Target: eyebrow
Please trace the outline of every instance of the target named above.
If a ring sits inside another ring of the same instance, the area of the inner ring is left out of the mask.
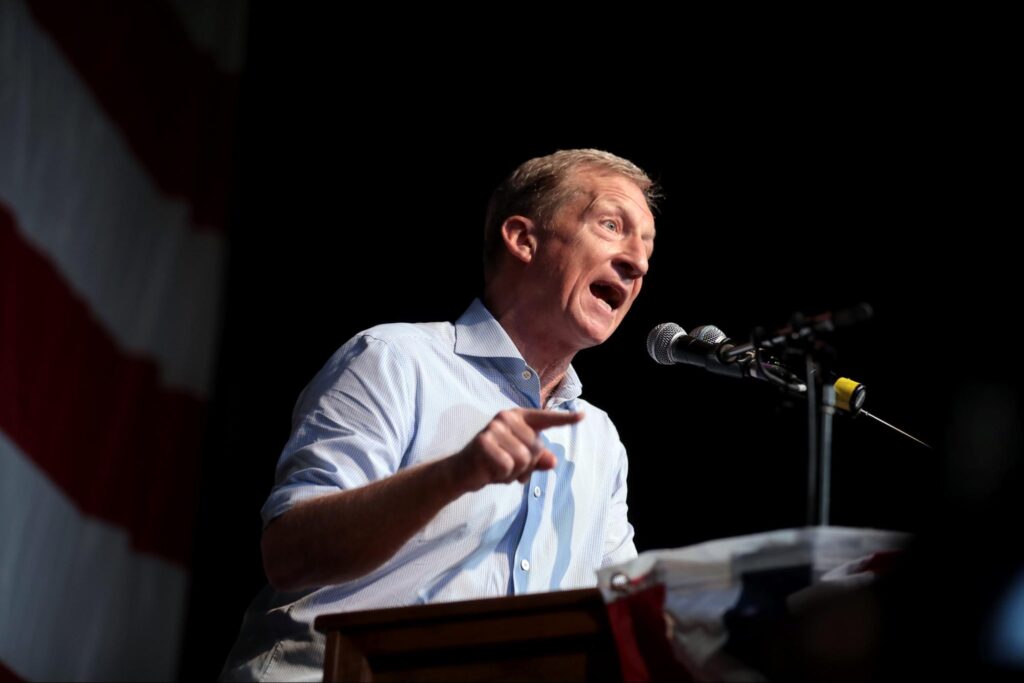
[[[597,210],[598,205],[602,203],[608,203],[614,205],[620,213],[630,219],[631,222],[636,223],[630,216],[629,212],[625,211],[629,206],[617,198],[604,196],[606,197],[595,197],[587,206],[586,211],[589,212]],[[652,240],[656,237],[657,231],[653,224],[648,234],[642,234],[642,238],[646,240]],[[653,212],[648,204],[647,210],[653,214]]]

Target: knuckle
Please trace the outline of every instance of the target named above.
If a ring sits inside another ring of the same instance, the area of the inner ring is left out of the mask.
[[[494,473],[498,479],[503,480],[512,476],[516,470],[516,464],[511,457],[505,457],[496,463],[496,467]]]
[[[477,437],[477,443],[485,449],[490,449],[496,444],[496,440],[493,434],[487,431],[483,431]]]
[[[534,452],[527,444],[518,444],[517,453],[521,462],[525,465],[529,463],[533,459]]]

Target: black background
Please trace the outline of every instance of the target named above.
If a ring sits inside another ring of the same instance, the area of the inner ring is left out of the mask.
[[[930,452],[864,418],[836,422],[832,524],[916,531],[929,530],[948,493],[943,447],[958,387],[1000,371],[998,345],[1012,326],[1008,292],[1015,279],[1015,253],[1002,231],[1016,228],[1004,213],[1009,181],[1001,89],[947,63],[820,63],[809,57],[733,63],[720,54],[653,74],[637,63],[620,59],[615,70],[590,57],[486,53],[415,40],[397,63],[379,49],[351,47],[336,30],[316,27],[316,18],[275,18],[253,11],[239,131],[239,171],[221,354],[202,477],[182,678],[215,676],[237,634],[244,609],[264,583],[259,554],[260,513],[298,393],[334,350],[359,330],[381,322],[455,319],[479,292],[482,219],[490,190],[521,161],[559,149],[595,146],[629,158],[649,172],[665,190],[651,270],[634,310],[609,342],[576,357],[585,397],[611,414],[630,453],[630,512],[639,551],[803,524],[806,456],[804,406],[786,407],[769,387],[706,375],[694,368],[657,366],[643,346],[649,328],[669,320],[688,328],[709,322],[742,339],[755,325],[781,326],[797,311],[809,314],[870,302],[875,318],[834,338],[840,372],[869,386],[866,408],[940,448]]]

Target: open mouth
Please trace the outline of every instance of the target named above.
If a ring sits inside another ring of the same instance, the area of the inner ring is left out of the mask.
[[[615,311],[626,301],[627,294],[623,288],[606,281],[596,281],[590,285],[590,290],[594,297],[606,304],[610,310]]]

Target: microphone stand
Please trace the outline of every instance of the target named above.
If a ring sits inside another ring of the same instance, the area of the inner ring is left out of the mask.
[[[681,362],[700,366],[709,371],[735,377],[750,377],[771,383],[792,396],[804,396],[807,401],[807,493],[806,518],[808,526],[828,526],[830,521],[832,466],[833,419],[838,408],[855,415],[864,414],[929,449],[927,444],[862,409],[864,397],[862,385],[847,379],[846,383],[859,389],[859,400],[854,389],[844,388],[842,396],[837,395],[838,382],[830,381],[835,350],[823,340],[837,329],[865,321],[873,315],[871,307],[863,303],[852,308],[808,317],[796,312],[787,327],[771,332],[762,327],[753,329],[750,342],[737,345],[729,344],[721,330],[712,326],[702,326],[704,332],[713,332],[711,339],[697,339],[702,345],[694,349],[693,357],[682,360],[664,360],[651,349],[655,336],[665,325],[654,329],[648,339],[648,353],[660,363]],[[793,358],[792,367],[797,368],[797,357],[803,361],[805,382],[787,368],[789,363],[780,364],[763,356],[761,351],[776,349]],[[672,333],[686,334],[677,325]],[[663,345],[668,338],[657,340]]]
[[[857,323],[870,317],[872,309],[864,303],[852,309],[808,318],[799,313],[794,314],[790,326],[771,335],[762,328],[755,328],[750,343],[735,347],[725,354],[727,358],[740,358],[752,349],[759,355],[762,348],[780,349],[788,355],[802,357],[806,380],[804,384],[797,384],[792,374],[786,379],[772,376],[783,369],[773,365],[773,373],[763,372],[761,376],[775,383],[792,395],[804,395],[807,401],[807,448],[808,456],[806,488],[807,492],[805,516],[808,526],[828,526],[830,522],[831,490],[833,455],[833,420],[838,410],[842,409],[854,416],[863,414],[930,450],[928,444],[866,411],[861,406],[864,397],[854,403],[852,394],[844,398],[845,405],[840,403],[832,369],[835,350],[822,339],[838,327]]]
[[[830,520],[832,461],[833,419],[836,409],[834,384],[821,380],[827,375],[819,361],[812,352],[805,355],[808,393],[808,460],[807,503],[806,515],[808,525],[817,526],[829,526]]]
[[[823,342],[818,333],[832,332],[832,325],[823,325],[815,318],[809,319],[798,313],[793,316],[790,327],[784,333],[765,340],[763,330],[755,331],[752,347],[782,347],[787,354],[802,356],[806,379],[807,419],[807,440],[806,523],[810,526],[828,526],[830,522],[832,465],[833,420],[836,410],[836,392],[834,384],[828,381],[831,359],[835,356],[834,349]]]

